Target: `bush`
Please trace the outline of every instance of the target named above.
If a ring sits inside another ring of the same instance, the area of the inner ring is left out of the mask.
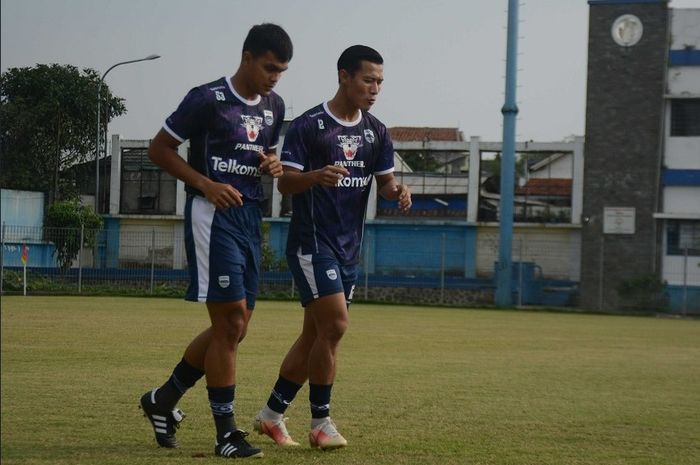
[[[55,243],[57,262],[62,269],[68,269],[73,261],[77,256],[82,247],[92,248],[95,244],[97,231],[102,227],[102,218],[86,207],[81,205],[76,201],[62,201],[51,204],[47,210],[46,227],[46,240]],[[81,229],[83,227],[83,242],[80,241]]]

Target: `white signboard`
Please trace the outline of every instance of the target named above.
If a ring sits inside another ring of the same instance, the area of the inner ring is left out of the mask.
[[[604,207],[604,211],[603,230],[604,234],[635,234],[635,208],[631,207]]]

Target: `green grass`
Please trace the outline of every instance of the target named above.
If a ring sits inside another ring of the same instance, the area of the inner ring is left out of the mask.
[[[332,415],[350,444],[347,449],[326,453],[310,450],[305,444],[309,418],[306,386],[288,412],[290,432],[305,446],[293,451],[276,449],[268,439],[251,434],[251,442],[264,448],[265,458],[254,463],[289,465],[336,464],[398,465],[451,464],[613,465],[617,464],[692,465],[700,462],[700,321],[598,315],[364,305],[353,305],[349,332],[341,345],[338,374],[333,394]],[[156,449],[149,425],[136,408],[140,394],[166,380],[190,338],[207,325],[205,306],[171,299],[68,297],[3,297],[2,302],[2,464],[221,464],[223,459],[213,457],[213,426],[202,381],[179,404],[189,414],[179,432],[180,450]],[[239,357],[237,416],[240,425],[250,430],[250,420],[267,399],[280,362],[300,328],[301,312],[296,303],[260,301]]]

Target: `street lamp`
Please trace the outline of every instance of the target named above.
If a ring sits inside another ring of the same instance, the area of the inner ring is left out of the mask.
[[[161,56],[156,54],[152,54],[144,58],[120,62],[113,65],[103,74],[98,84],[97,93],[97,120],[96,143],[96,180],[95,203],[95,213],[99,213],[99,166],[99,157],[101,152],[100,133],[100,122],[101,88],[107,74],[113,69],[121,65],[157,59]]]

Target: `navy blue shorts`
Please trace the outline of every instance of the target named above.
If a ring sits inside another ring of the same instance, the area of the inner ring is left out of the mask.
[[[226,302],[246,299],[247,308],[254,309],[258,286],[258,280],[261,256],[261,212],[258,204],[247,204],[241,207],[218,210],[206,198],[190,195],[187,199],[185,210],[185,242],[190,278],[190,282],[185,299],[190,301],[207,302]]]
[[[338,260],[332,256],[321,254],[302,254],[300,249],[296,255],[286,255],[289,267],[300,295],[301,305],[305,306],[314,300],[324,296],[343,292],[348,306],[352,301],[357,275],[357,265],[344,266],[339,264]]]

